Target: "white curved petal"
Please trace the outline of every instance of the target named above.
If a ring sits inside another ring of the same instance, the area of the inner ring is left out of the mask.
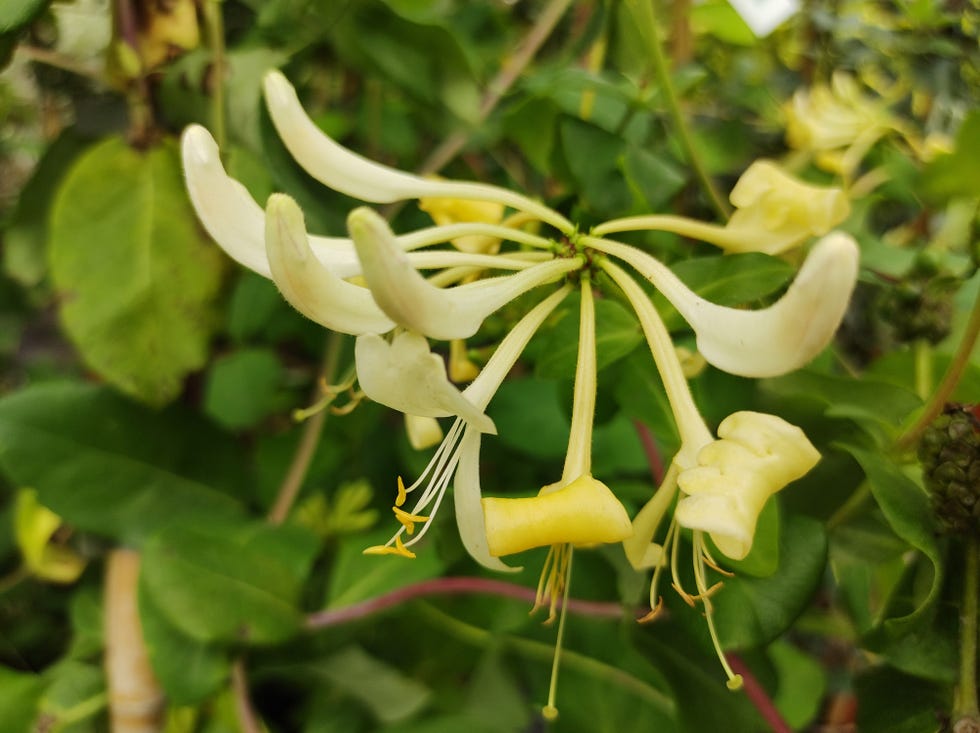
[[[496,430],[492,420],[473,404],[449,381],[443,359],[430,351],[427,340],[420,334],[407,331],[396,335],[391,343],[376,334],[366,334],[358,337],[355,348],[355,359],[359,385],[370,399],[405,413],[425,417],[457,416],[480,431],[495,434]]]
[[[184,130],[181,143],[183,167],[189,196],[201,222],[211,237],[232,258],[249,269],[267,278],[271,278],[264,240],[265,230],[265,213],[241,183],[227,175],[221,162],[218,146],[208,131],[199,125],[191,125]],[[346,238],[322,237],[312,236],[309,242],[320,261],[341,277],[348,277],[359,273],[360,268],[352,242]]]
[[[528,198],[506,189],[484,184],[435,180],[414,175],[369,160],[339,145],[316,126],[305,113],[293,87],[279,71],[270,71],[263,81],[266,102],[272,120],[285,145],[297,162],[312,176],[331,188],[361,200],[376,203],[386,203],[422,197],[467,199],[496,202],[530,214],[568,233],[575,228],[561,215]]]
[[[723,307],[699,297],[684,285],[668,268],[651,256],[632,247],[608,240],[582,238],[586,243],[629,263],[654,284],[675,307],[695,331],[698,348],[710,364],[730,373],[750,377],[767,377],[780,375],[801,367],[817,356],[830,342],[843,317],[858,274],[859,250],[853,238],[843,232],[832,232],[816,243],[786,294],[770,307],[755,311]]]
[[[183,133],[181,143],[183,166],[187,188],[193,205],[201,222],[208,233],[229,256],[244,266],[267,278],[271,276],[265,253],[264,238],[265,224],[263,211],[241,183],[227,176],[220,161],[218,146],[206,129],[198,125],[190,125]]]
[[[479,456],[481,440],[481,432],[467,428],[463,435],[459,450],[459,461],[454,482],[454,502],[456,519],[463,545],[474,560],[488,569],[506,572],[518,572],[524,568],[509,566],[496,557],[490,555],[483,512],[479,471]]]
[[[267,259],[273,279],[287,301],[307,317],[330,329],[348,334],[383,333],[392,329],[395,325],[377,306],[367,289],[342,280],[319,262],[309,247],[302,211],[290,197],[275,193],[269,200],[265,220]]]
[[[425,280],[416,270],[397,242],[386,221],[371,209],[360,208],[349,214],[348,225],[363,268],[363,275],[379,307],[398,324],[436,339],[466,338],[474,335],[486,317],[507,303],[530,289],[556,280],[566,273],[581,266],[578,259],[555,260],[535,265],[516,274],[486,279],[449,289],[438,288]]]

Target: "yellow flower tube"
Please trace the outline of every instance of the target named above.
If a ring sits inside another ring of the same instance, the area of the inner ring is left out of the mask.
[[[529,498],[482,498],[490,555],[498,557],[512,554],[536,547],[568,543],[575,545],[619,542],[632,535],[631,522],[624,508],[606,485],[587,473],[561,489]]]

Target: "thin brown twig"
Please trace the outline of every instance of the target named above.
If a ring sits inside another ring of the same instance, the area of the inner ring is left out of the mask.
[[[242,733],[262,733],[262,727],[252,706],[248,692],[248,680],[243,656],[239,656],[233,663],[231,671],[231,678],[236,710],[236,716]]]
[[[504,581],[477,577],[446,577],[418,582],[365,601],[340,608],[317,612],[306,616],[305,627],[310,630],[317,630],[359,620],[411,600],[432,596],[468,594],[482,594],[513,598],[532,604],[535,599],[535,591],[528,587]],[[626,614],[624,607],[614,603],[569,599],[568,612],[599,618],[622,619]]]
[[[570,5],[573,0],[551,0],[542,12],[509,61],[505,63],[493,80],[489,83],[472,126],[467,129],[458,130],[446,138],[440,145],[435,148],[419,168],[419,173],[423,175],[438,172],[457,156],[471,136],[472,129],[483,123],[497,106],[536,55]]]

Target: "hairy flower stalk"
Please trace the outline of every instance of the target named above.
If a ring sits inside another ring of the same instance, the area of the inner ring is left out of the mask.
[[[708,569],[719,569],[712,552],[737,560],[751,548],[757,518],[768,497],[808,471],[819,457],[800,430],[773,416],[737,412],[721,423],[716,440],[695,404],[672,338],[636,275],[647,280],[670,301],[694,331],[701,356],[718,369],[748,377],[776,376],[808,364],[830,343],[857,278],[858,250],[851,236],[830,230],[848,215],[848,204],[839,190],[808,186],[763,160],[749,168],[730,195],[737,211],[726,226],[661,215],[614,220],[583,234],[565,216],[521,194],[488,184],[424,178],[364,159],[322,133],[305,114],[291,85],[276,71],[264,80],[268,112],[287,147],[309,173],[333,189],[373,204],[418,199],[437,225],[399,235],[370,208],[356,208],[348,217],[348,238],[308,235],[300,208],[289,196],[273,194],[264,210],[223,170],[214,141],[202,127],[189,127],[181,140],[188,191],[204,227],[234,260],[275,282],[285,299],[304,315],[330,329],[356,336],[355,359],[359,387],[367,397],[406,414],[414,445],[439,440],[438,418],[454,419],[427,467],[409,486],[399,479],[392,511],[398,527],[388,542],[365,552],[413,557],[452,484],[456,519],[463,546],[478,563],[493,570],[517,572],[501,558],[537,547],[549,547],[534,607],[547,606],[552,620],[566,595],[574,547],[621,542],[633,567],[653,570],[651,606],[659,607],[658,584],[667,567],[682,598],[702,603],[715,647],[733,687],[739,680],[725,662],[714,627]],[[662,484],[632,520],[610,488],[592,474],[591,450],[597,383],[594,275],[601,270],[618,287],[635,312],[660,375],[682,441]],[[497,434],[486,408],[531,339],[576,284],[582,293],[570,435],[562,475],[532,497],[482,497],[479,460],[482,436]],[[786,293],[758,311],[724,307],[696,295],[651,254],[609,238],[614,233],[639,230],[675,231],[735,251],[783,252],[819,235]],[[464,340],[479,332],[486,318],[524,295],[538,301],[505,335],[481,371],[466,359]],[[685,532],[691,532],[695,581],[693,593],[684,589],[678,573],[678,547]],[[555,691],[565,617],[563,609],[546,716],[556,716]],[[449,343],[450,372],[441,351],[432,351],[431,340]]]

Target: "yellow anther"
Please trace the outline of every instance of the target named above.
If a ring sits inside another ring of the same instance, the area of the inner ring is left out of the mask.
[[[392,509],[396,518],[405,528],[409,535],[414,534],[415,523],[423,523],[429,521],[429,516],[414,514],[405,511],[401,509],[396,504]]]
[[[647,623],[652,621],[659,617],[663,611],[663,597],[659,598],[655,607],[648,613],[639,619],[638,620],[639,623]]]
[[[396,507],[403,506],[407,498],[407,492],[402,478],[400,475],[397,479],[397,494],[395,504]]]
[[[411,559],[415,559],[416,555],[406,547],[399,536],[395,536],[395,546],[387,545],[382,545],[369,547],[362,551],[362,554],[377,555],[396,555]]]

